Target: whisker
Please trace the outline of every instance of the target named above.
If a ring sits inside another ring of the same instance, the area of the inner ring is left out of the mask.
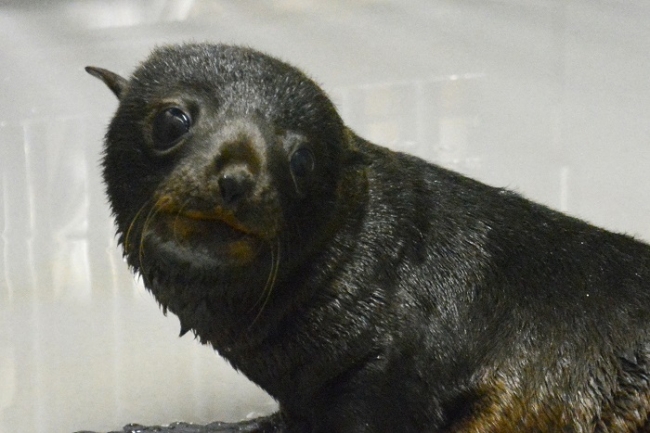
[[[147,207],[151,200],[149,199],[143,204],[133,218],[125,234],[124,241],[124,245],[123,243],[125,253],[129,253],[130,243],[130,239],[132,231],[143,210]]]
[[[179,244],[182,244],[181,239],[179,239],[178,234],[176,229],[178,221],[178,218],[182,216],[182,212],[185,207],[189,204],[190,200],[188,199],[181,205],[176,213],[175,217],[175,223],[172,228],[175,241]]]
[[[271,265],[269,269],[269,273],[267,279],[261,292],[258,298],[254,304],[250,307],[247,313],[251,313],[263,300],[266,292],[273,278],[273,270],[275,266],[276,258],[275,251],[272,244],[269,241],[269,247],[271,255]]]
[[[266,295],[264,301],[259,310],[259,311],[249,327],[250,330],[260,317],[271,297],[273,289],[277,280],[281,256],[280,241],[278,237],[275,244],[277,253],[273,254],[274,249],[272,245],[271,251],[272,257],[272,268],[270,272],[269,278],[261,295]]]
[[[167,199],[164,197],[160,197],[154,204],[149,211],[145,219],[142,230],[140,236],[139,248],[138,253],[138,259],[139,263],[140,273],[144,279],[145,285],[149,286],[151,283],[146,275],[145,269],[143,261],[144,253],[144,240],[145,234],[152,219],[161,211],[160,204],[163,200]]]

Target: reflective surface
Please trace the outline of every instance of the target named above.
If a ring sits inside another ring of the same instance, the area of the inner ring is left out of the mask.
[[[112,236],[114,231],[101,184],[98,164],[104,130],[118,102],[102,83],[84,73],[85,65],[97,65],[128,75],[156,44],[194,39],[246,44],[280,57],[304,69],[328,90],[348,124],[370,140],[424,157],[494,185],[512,188],[531,198],[613,230],[650,240],[650,4],[640,0],[613,1],[480,0],[472,1],[396,0],[138,1],[78,0],[38,1],[17,0],[0,3],[0,359],[0,431],[41,432],[114,429],[129,422],[160,423],[182,420],[203,423],[218,419],[233,420],[274,410],[273,400],[230,369],[222,359],[187,335],[178,339],[178,319],[162,315],[153,299],[129,273]]]

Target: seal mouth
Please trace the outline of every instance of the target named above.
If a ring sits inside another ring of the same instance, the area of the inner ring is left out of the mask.
[[[168,208],[163,208],[155,215],[146,231],[154,238],[156,244],[165,250],[167,255],[176,251],[180,257],[191,259],[193,255],[203,257],[211,257],[219,261],[234,264],[245,264],[251,262],[258,253],[262,240],[262,236],[240,222],[231,214],[219,211],[207,212],[194,210],[174,211]]]
[[[206,212],[195,210],[188,210],[176,213],[165,210],[164,212],[173,217],[175,221],[172,229],[177,230],[183,233],[188,229],[195,228],[214,228],[219,225],[226,226],[230,228],[232,232],[248,235],[255,235],[255,232],[235,218],[232,213],[222,211],[218,206],[213,212]]]
[[[239,226],[231,224],[221,219],[214,217],[201,214],[200,216],[185,213],[183,214],[175,214],[166,213],[158,215],[157,219],[159,222],[171,235],[179,244],[198,241],[207,241],[211,243],[226,243],[235,242],[253,234]]]

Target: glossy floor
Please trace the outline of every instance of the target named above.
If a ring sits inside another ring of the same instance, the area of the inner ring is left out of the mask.
[[[98,168],[103,132],[117,102],[102,84],[84,73],[84,65],[99,65],[127,75],[154,45],[177,41],[206,40],[246,44],[279,56],[303,68],[330,92],[346,121],[363,136],[388,146],[410,152],[493,184],[518,190],[526,196],[608,228],[650,238],[650,4],[644,0],[464,0],[229,0],[117,0],[4,0],[0,10],[0,432],[46,432],[117,428],[129,422],[166,423],[177,420],[204,422],[219,419],[232,420],[273,410],[274,401],[233,371],[216,355],[187,336],[179,339],[177,319],[163,316],[151,296],[129,274],[113,238],[114,231],[102,189]]]

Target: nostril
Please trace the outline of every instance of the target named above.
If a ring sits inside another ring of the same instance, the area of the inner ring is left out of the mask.
[[[235,204],[237,202],[245,195],[249,187],[249,183],[244,175],[240,174],[224,174],[219,178],[218,183],[224,204],[229,205]]]

